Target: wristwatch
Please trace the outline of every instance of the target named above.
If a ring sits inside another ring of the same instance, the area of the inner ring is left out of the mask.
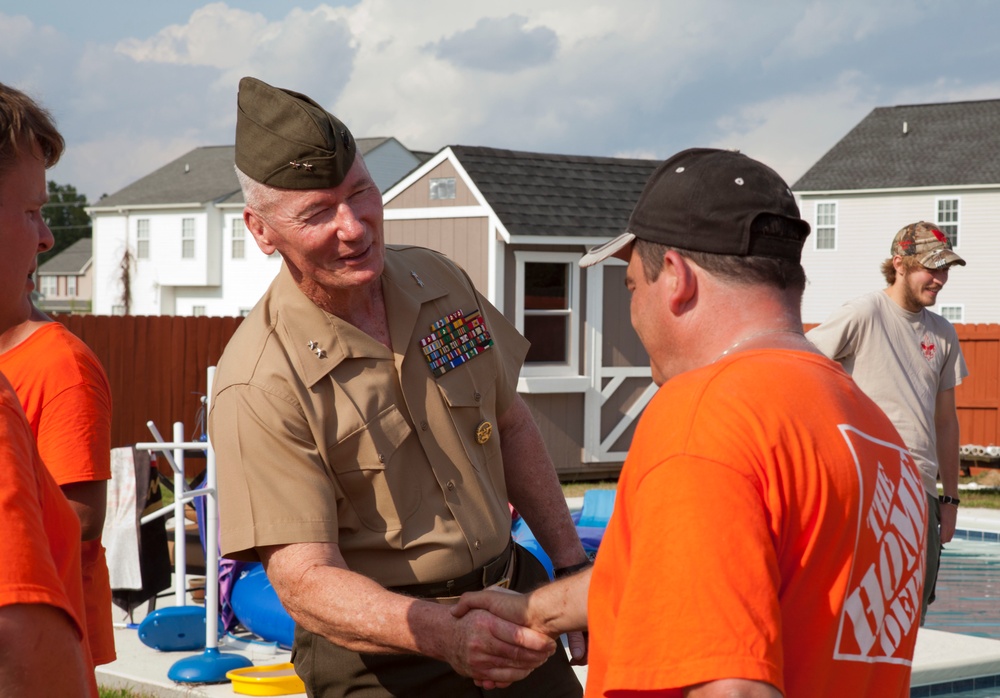
[[[954,497],[946,495],[939,495],[939,502],[943,504],[953,504],[957,507],[960,503],[960,499],[958,497]]]

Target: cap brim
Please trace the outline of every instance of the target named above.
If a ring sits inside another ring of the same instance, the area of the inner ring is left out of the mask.
[[[582,269],[599,263],[613,256],[628,262],[627,256],[623,253],[627,252],[627,247],[637,238],[632,232],[626,232],[604,244],[590,250],[580,259],[578,264]]]
[[[919,263],[924,266],[931,269],[936,269],[954,264],[965,266],[966,264],[965,260],[958,255],[953,250],[945,248],[940,248],[922,256],[918,259]]]

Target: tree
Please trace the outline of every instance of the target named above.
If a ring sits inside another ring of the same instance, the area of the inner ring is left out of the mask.
[[[41,214],[52,233],[56,241],[53,249],[39,256],[39,263],[43,263],[80,239],[91,237],[92,227],[90,218],[84,209],[88,204],[86,196],[77,192],[74,186],[68,184],[62,185],[50,180],[48,184],[49,202],[42,206]]]

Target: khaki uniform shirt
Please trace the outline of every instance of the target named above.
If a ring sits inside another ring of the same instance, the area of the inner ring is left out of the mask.
[[[285,266],[227,346],[216,373],[210,420],[211,439],[217,454],[221,549],[227,557],[255,561],[257,546],[313,542],[337,543],[349,567],[387,586],[447,580],[476,569],[501,553],[509,540],[510,520],[497,420],[516,398],[516,380],[529,344],[504,317],[477,292],[464,272],[437,252],[415,247],[388,247],[381,280],[393,350],[348,323],[320,309],[300,292]],[[421,340],[431,333],[433,324],[460,309],[467,316],[479,308],[495,345],[436,378],[421,349]],[[492,436],[480,445],[476,431],[486,421],[493,427]]]

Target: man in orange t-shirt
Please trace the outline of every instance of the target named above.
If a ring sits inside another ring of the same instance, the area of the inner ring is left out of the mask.
[[[44,464],[69,500],[82,525],[82,554],[83,580],[87,604],[87,629],[95,665],[110,663],[116,659],[112,619],[112,598],[107,564],[101,539],[106,505],[106,482],[111,478],[110,457],[111,398],[107,378],[97,358],[87,346],[60,323],[52,321],[34,307],[30,318],[0,335],[0,370],[12,384],[28,419]]]
[[[631,295],[631,321],[650,357],[652,377],[660,388],[640,418],[619,482],[616,505],[593,568],[524,596],[488,591],[462,598],[454,613],[483,607],[512,621],[551,634],[590,626],[587,696],[740,696],[745,697],[908,696],[912,657],[919,625],[927,514],[918,469],[890,421],[838,365],[822,356],[803,336],[800,309],[805,280],[799,254],[809,231],[785,182],[767,166],[734,151],[691,149],[671,157],[653,174],[633,211],[626,234],[587,254],[579,264],[586,267],[613,256],[628,262],[625,280]]]
[[[96,696],[97,690],[89,644],[83,630],[86,626],[80,554],[80,523],[69,503],[42,463],[18,399],[7,380],[0,375],[0,587],[0,694],[16,696]],[[38,253],[51,248],[54,240],[39,211],[48,198],[44,172],[60,158],[64,144],[47,113],[21,92],[0,84],[0,250],[0,342],[6,342],[9,332],[26,321],[31,313],[30,293]]]

